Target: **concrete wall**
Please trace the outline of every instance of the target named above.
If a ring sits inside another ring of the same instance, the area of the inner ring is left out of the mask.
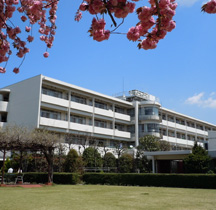
[[[14,124],[31,128],[36,127],[37,127],[38,123],[39,106],[40,100],[40,94],[41,90],[40,86],[41,80],[41,75],[38,75],[38,76],[31,78],[15,84],[6,87],[6,88],[11,90],[9,98],[7,124]]]

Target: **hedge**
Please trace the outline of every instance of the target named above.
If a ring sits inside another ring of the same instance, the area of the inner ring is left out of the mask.
[[[133,173],[127,174],[117,174],[111,173],[107,174],[99,173],[87,173],[83,175],[83,182],[87,184],[96,184],[119,185],[142,186],[147,186],[166,187],[170,187],[191,188],[197,188],[216,189],[216,175],[198,174],[131,174]]]
[[[53,176],[53,182],[57,184],[76,184],[80,182],[80,178],[78,174],[74,173],[54,173]],[[28,173],[24,173],[24,178],[23,176],[24,182],[37,183],[47,183],[48,179],[48,177],[47,173],[46,173],[26,172]]]

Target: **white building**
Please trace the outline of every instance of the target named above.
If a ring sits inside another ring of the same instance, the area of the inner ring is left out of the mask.
[[[44,128],[58,132],[61,137],[62,141],[65,141],[65,134],[72,134],[74,138],[73,144],[89,143],[84,140],[94,138],[99,145],[105,145],[113,148],[116,142],[120,142],[126,146],[132,145],[137,146],[139,143],[139,138],[146,135],[153,135],[162,140],[170,142],[174,149],[190,149],[194,144],[195,140],[202,144],[208,141],[208,131],[216,131],[216,125],[215,125],[163,108],[156,97],[137,90],[130,91],[128,95],[123,95],[119,97],[112,97],[44,76],[40,75],[0,89],[0,128],[10,124],[28,126],[32,128]]]

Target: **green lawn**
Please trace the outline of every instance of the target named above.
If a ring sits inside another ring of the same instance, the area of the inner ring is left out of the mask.
[[[84,185],[57,185],[53,186],[48,186],[40,188],[3,187],[0,187],[0,209],[4,210],[64,210],[68,209],[75,210],[137,210],[141,209],[152,210],[150,209],[159,210],[173,209],[182,210],[198,210],[200,209],[205,210],[216,209],[215,201],[216,197],[216,190],[195,189],[191,189],[152,187],[136,187],[116,186]]]

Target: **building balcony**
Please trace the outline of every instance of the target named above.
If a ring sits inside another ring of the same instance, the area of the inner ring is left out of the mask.
[[[94,127],[94,133],[98,134],[105,135],[113,136],[114,134],[114,130],[113,129],[105,128],[98,127]]]
[[[89,125],[83,124],[74,123],[70,123],[70,128],[71,130],[75,130],[81,132],[85,132],[92,133],[93,131],[93,127]]]
[[[149,135],[154,136],[158,138],[161,138],[161,134],[160,134],[158,130],[158,132],[156,131],[153,131],[149,132],[140,132],[139,134],[139,138],[144,136]]]
[[[174,144],[178,144],[186,146],[192,146],[194,145],[194,141],[192,140],[182,139],[174,137],[168,136],[163,135],[163,136],[162,140],[167,141]]]
[[[116,129],[114,132],[114,134],[116,137],[120,137],[130,139],[131,137],[131,133],[129,132],[124,131],[120,131]]]
[[[70,104],[70,108],[73,109],[85,112],[93,113],[93,107],[88,105],[75,102],[71,101]]]
[[[130,122],[131,118],[129,115],[119,113],[115,112],[115,118],[121,120],[125,121]]]
[[[53,104],[58,106],[69,107],[69,101],[67,100],[55,97],[43,94],[41,96],[41,101],[49,104]]]
[[[59,128],[68,129],[68,121],[59,120],[42,117],[40,117],[40,125],[43,126],[52,127]]]
[[[95,113],[96,114],[108,117],[113,118],[114,116],[114,112],[111,110],[102,109],[95,107],[95,111],[94,109]]]
[[[8,112],[8,102],[4,101],[0,101],[0,112]]]

